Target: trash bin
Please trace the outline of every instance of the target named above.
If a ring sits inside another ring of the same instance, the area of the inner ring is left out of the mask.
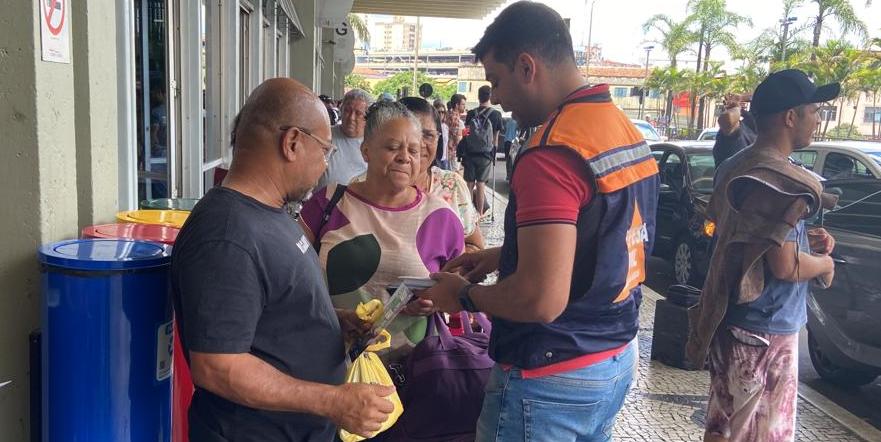
[[[42,418],[43,440],[48,442],[84,440],[100,442],[169,442],[171,431],[172,309],[169,286],[170,245],[133,240],[81,239],[45,245],[39,249],[38,256],[42,266]]]
[[[179,228],[167,226],[149,224],[127,223],[116,223],[112,224],[97,225],[85,227],[82,231],[82,238],[133,239],[147,241],[160,242],[166,244],[173,244],[179,232]]]
[[[183,225],[190,213],[189,211],[171,210],[136,210],[132,211],[125,211],[117,213],[116,217],[118,221],[123,222],[161,225],[179,228]]]
[[[189,368],[184,355],[176,321],[174,327],[174,340],[172,386],[172,442],[188,442],[188,410],[192,400],[194,389]],[[119,223],[84,227],[82,233],[83,238],[125,238],[158,242],[173,245],[179,232],[177,228],[159,225],[128,223]]]
[[[139,205],[139,209],[158,210],[176,210],[191,211],[199,199],[187,198],[163,198],[159,199],[142,200]]]

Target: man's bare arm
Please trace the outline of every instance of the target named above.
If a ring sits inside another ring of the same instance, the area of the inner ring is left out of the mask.
[[[569,299],[577,233],[575,225],[565,224],[546,224],[519,228],[517,233],[518,237],[518,268],[514,273],[494,286],[477,286],[471,290],[470,295],[477,307],[482,311],[491,315],[518,322],[552,322],[565,310]]]
[[[815,255],[797,251],[797,242],[787,241],[781,246],[772,246],[765,255],[765,259],[774,277],[778,279],[790,282],[799,282],[834,273],[834,263],[831,257],[827,255]]]
[[[379,430],[382,423],[393,410],[393,404],[384,397],[393,394],[394,388],[375,385],[360,384],[328,385],[300,380],[287,375],[260,359],[248,353],[234,354],[215,354],[190,351],[192,377],[195,385],[233,402],[253,408],[268,410],[306,413],[325,417],[353,433],[369,436]]]

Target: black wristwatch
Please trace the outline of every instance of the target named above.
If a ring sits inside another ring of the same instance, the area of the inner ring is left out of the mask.
[[[470,290],[474,287],[480,284],[469,284],[462,288],[459,292],[459,296],[458,296],[460,304],[465,311],[470,312],[478,312],[479,310],[474,303],[470,296]]]

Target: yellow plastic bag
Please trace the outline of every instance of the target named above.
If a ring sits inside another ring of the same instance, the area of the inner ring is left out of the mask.
[[[384,307],[382,302],[376,298],[366,303],[359,303],[355,310],[356,315],[362,320],[374,324],[380,319],[381,319],[384,312]]]
[[[395,386],[385,367],[375,352],[391,347],[391,336],[386,330],[382,330],[374,343],[368,346],[355,360],[348,371],[346,383],[364,383],[388,386]],[[386,397],[394,404],[394,410],[388,417],[377,434],[389,429],[403,413],[403,406],[396,391],[390,396]],[[370,301],[368,308],[363,308],[361,304],[355,313],[362,319],[370,322],[370,316],[377,311],[375,305],[371,305],[374,301]],[[339,434],[342,442],[358,442],[364,440],[365,438],[348,432],[341,428]],[[382,315],[381,308],[379,308],[379,314],[374,317],[378,318]]]

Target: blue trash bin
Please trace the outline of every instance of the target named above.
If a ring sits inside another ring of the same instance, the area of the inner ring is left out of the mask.
[[[41,247],[38,254],[42,267],[43,302],[42,307],[42,415],[44,441],[139,442],[169,442],[171,438],[172,305],[169,286],[170,246],[151,242],[121,239],[83,239],[55,243]]]

